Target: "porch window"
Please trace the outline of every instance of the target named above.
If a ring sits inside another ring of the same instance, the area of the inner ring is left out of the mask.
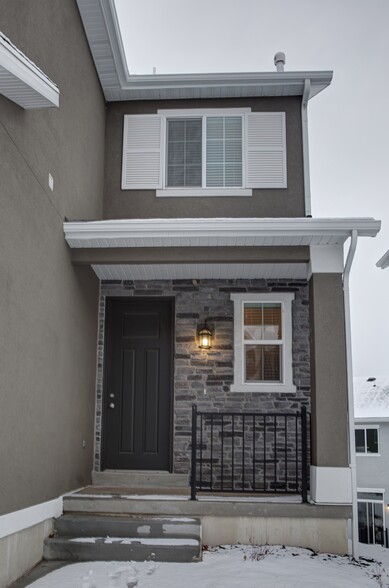
[[[355,437],[356,453],[366,455],[379,455],[379,425],[375,426],[355,426]]]
[[[292,320],[291,313],[294,294],[290,293],[280,294],[232,294],[231,298],[234,302],[234,383],[231,389],[237,391],[291,392],[296,390],[292,380]]]
[[[384,507],[384,491],[381,489],[358,489],[357,495],[358,507],[358,517],[359,539],[361,543],[384,545],[385,530]]]
[[[267,381],[278,382],[282,382],[282,348],[283,344],[282,333],[282,304],[277,302],[275,303],[253,302],[243,302],[244,328],[243,336],[244,338],[244,382],[267,382]]]

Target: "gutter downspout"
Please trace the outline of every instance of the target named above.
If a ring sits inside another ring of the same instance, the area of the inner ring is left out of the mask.
[[[352,537],[352,555],[354,559],[359,559],[358,515],[357,500],[356,458],[355,445],[354,420],[353,376],[352,356],[351,335],[351,316],[350,311],[349,280],[350,272],[354,257],[357,244],[358,235],[358,231],[353,229],[351,233],[351,241],[344,269],[343,278],[344,303],[345,315],[346,364],[347,368],[348,408],[349,457],[349,465],[351,473],[352,509],[352,519],[351,523]]]
[[[304,186],[305,216],[309,218],[312,214],[311,205],[310,176],[309,159],[308,123],[307,109],[310,92],[311,83],[310,79],[305,79],[304,84],[304,89],[301,106],[302,141],[303,153],[303,166]]]

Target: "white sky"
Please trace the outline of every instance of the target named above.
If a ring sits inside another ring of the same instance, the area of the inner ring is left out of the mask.
[[[330,87],[309,102],[309,125],[312,207],[314,217],[369,216],[383,221],[381,232],[376,239],[363,238],[359,240],[351,277],[351,293],[354,376],[389,376],[389,270],[380,270],[374,265],[389,247],[389,206],[387,174],[389,167],[389,114],[388,101],[389,79],[389,0],[239,0],[116,0],[130,73],[152,73],[154,67],[161,73],[274,71],[273,58],[277,50],[286,52],[286,71],[334,70],[334,78]]]

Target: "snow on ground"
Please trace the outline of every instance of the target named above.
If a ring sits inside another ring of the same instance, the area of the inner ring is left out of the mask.
[[[362,558],[358,563],[352,561],[346,556],[338,556],[326,554],[318,554],[306,549],[277,546],[239,546],[216,547],[204,552],[204,562],[188,564],[143,562],[144,563],[102,562],[89,562],[70,565],[55,571],[31,584],[29,588],[135,588],[199,588],[294,588],[388,588],[389,581],[389,550],[376,546],[361,545]]]

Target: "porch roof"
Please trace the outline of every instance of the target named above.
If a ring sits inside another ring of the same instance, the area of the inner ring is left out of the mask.
[[[372,218],[187,218],[149,219],[127,219],[92,221],[69,221],[64,223],[65,238],[71,248],[163,247],[225,246],[296,246],[319,245],[342,245],[351,235],[352,231],[356,230],[359,236],[375,237],[380,228],[380,222]]]
[[[274,279],[284,278],[295,279],[304,279],[308,276],[310,255],[309,246],[335,246],[341,247],[354,230],[361,236],[375,237],[380,227],[380,222],[370,218],[315,219],[311,218],[210,218],[176,219],[138,219],[64,222],[65,239],[73,251],[73,262],[79,264],[90,264],[99,278],[105,280],[202,279],[255,279],[259,278]]]

